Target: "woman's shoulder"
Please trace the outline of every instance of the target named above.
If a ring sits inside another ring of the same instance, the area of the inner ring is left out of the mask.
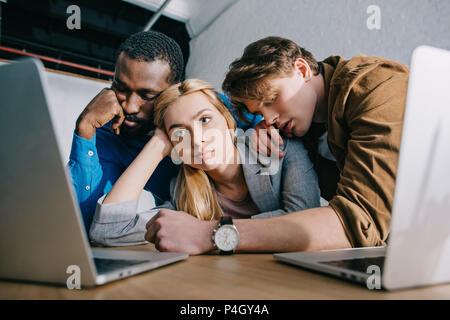
[[[283,144],[281,150],[286,153],[307,153],[307,151],[305,147],[304,146],[302,139],[300,138],[294,137],[296,138],[283,138]]]
[[[307,149],[305,147],[301,138],[292,138],[288,139],[284,139],[284,157],[283,166],[295,166],[302,170],[308,170],[312,167],[312,163],[309,157]]]

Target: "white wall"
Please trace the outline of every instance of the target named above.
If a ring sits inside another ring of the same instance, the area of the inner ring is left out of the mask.
[[[200,34],[191,41],[191,52],[186,72],[188,77],[196,77],[208,81],[220,89],[224,77],[230,63],[241,55],[245,46],[254,41],[267,36],[275,35],[289,38],[312,52],[320,60],[335,54],[348,58],[361,53],[380,56],[400,61],[408,65],[412,49],[422,44],[432,45],[450,50],[450,0],[276,0],[239,0],[230,7]],[[369,5],[378,5],[381,10],[381,30],[370,30],[366,27],[369,15],[366,11]]]
[[[62,143],[62,151],[65,159],[69,159],[73,133],[76,120],[82,111],[92,99],[104,88],[110,86],[108,83],[51,72],[46,72],[48,82],[49,96],[52,106],[52,112],[58,120],[58,126],[57,124],[59,138]]]

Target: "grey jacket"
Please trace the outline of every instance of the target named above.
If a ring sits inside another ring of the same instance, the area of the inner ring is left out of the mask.
[[[278,216],[292,212],[320,206],[320,192],[315,171],[301,140],[295,139],[286,139],[281,147],[285,155],[282,159],[257,156],[256,152],[249,146],[248,138],[238,138],[245,142],[238,144],[238,149],[241,156],[244,174],[248,189],[251,197],[261,213],[252,216],[252,218],[266,218]],[[171,200],[161,205],[137,214],[138,200],[132,200],[109,204],[102,204],[106,194],[98,200],[96,210],[90,230],[90,238],[93,244],[97,245],[116,246],[137,245],[147,243],[144,239],[146,231],[145,225],[160,209],[165,208],[176,210],[174,190],[176,177],[170,183]]]

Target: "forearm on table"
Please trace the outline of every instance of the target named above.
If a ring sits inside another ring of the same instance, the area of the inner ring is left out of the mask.
[[[103,203],[105,204],[138,199],[144,187],[158,165],[164,157],[162,153],[158,151],[158,146],[150,141],[142,150],[116,182],[111,190],[106,197]]]
[[[312,251],[343,248],[350,248],[351,246],[340,221],[334,210],[330,207],[321,207],[290,213],[279,217],[263,219],[235,219],[234,223],[239,232],[240,238],[236,251],[253,252],[278,252],[301,251]]]

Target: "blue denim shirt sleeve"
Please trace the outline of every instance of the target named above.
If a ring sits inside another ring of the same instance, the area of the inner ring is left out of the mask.
[[[120,168],[112,163],[101,163],[96,144],[97,133],[89,141],[79,136],[74,132],[71,151],[68,165],[72,178],[74,188],[78,201],[86,229],[89,230],[95,210],[97,200],[104,194],[110,191],[113,183],[106,181],[102,181],[106,179],[114,181],[119,177],[121,172]]]
[[[226,105],[230,110],[236,122],[238,128],[245,130],[252,128],[261,121],[264,119],[261,115],[254,115],[248,112],[244,112],[244,115],[249,122],[250,123],[247,123],[241,119],[238,118],[233,111],[233,108],[230,102],[230,98],[226,94],[220,93],[219,92],[219,96]]]

